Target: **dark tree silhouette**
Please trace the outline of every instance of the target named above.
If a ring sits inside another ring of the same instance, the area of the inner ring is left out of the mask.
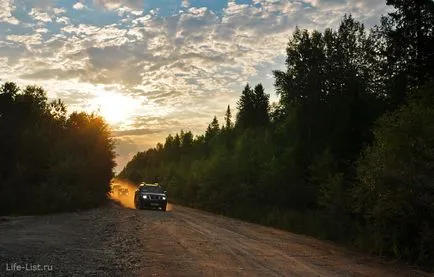
[[[229,105],[228,105],[225,115],[225,128],[228,130],[232,129],[233,127],[232,119],[232,115],[231,110]]]
[[[63,102],[59,100],[48,103],[45,92],[41,87],[33,86],[27,86],[22,92],[15,83],[8,83],[2,84],[0,94],[0,213],[39,213],[65,211],[92,207],[104,203],[110,188],[110,183],[114,166],[114,145],[107,125],[100,117],[83,113],[73,113],[68,117],[66,113],[66,107]]]

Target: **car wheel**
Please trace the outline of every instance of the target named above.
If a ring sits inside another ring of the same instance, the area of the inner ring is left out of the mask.
[[[167,207],[167,205],[163,205],[165,206],[162,206],[162,211],[166,211]]]

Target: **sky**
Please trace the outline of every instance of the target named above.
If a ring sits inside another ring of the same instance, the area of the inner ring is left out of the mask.
[[[31,84],[42,86],[50,99],[61,99],[68,105],[68,112],[78,111],[95,112],[103,116],[111,127],[116,144],[118,171],[138,152],[155,146],[157,142],[163,142],[169,133],[173,134],[182,130],[190,130],[196,135],[201,134],[215,115],[222,121],[227,105],[235,114],[236,103],[246,83],[255,84],[262,83],[274,102],[279,100],[274,91],[272,70],[284,68],[286,44],[295,27],[312,30],[323,30],[328,27],[336,28],[344,14],[351,14],[369,28],[378,23],[381,15],[387,13],[388,9],[383,0],[150,0],[0,0],[0,82],[11,81],[18,83],[21,87]]]

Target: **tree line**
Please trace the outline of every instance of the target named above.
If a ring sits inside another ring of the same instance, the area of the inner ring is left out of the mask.
[[[290,37],[286,50],[286,70],[274,71],[276,93],[280,95],[279,103],[271,105],[262,85],[245,86],[239,99],[235,116],[229,106],[221,124],[215,116],[203,135],[194,136],[190,131],[170,135],[154,148],[136,154],[118,176],[134,181],[158,181],[167,187],[171,199],[182,204],[344,243],[375,253],[423,265],[430,265],[434,259],[434,80],[434,2],[430,0],[388,0],[387,4],[395,9],[376,26],[368,30],[351,16],[344,16],[338,28],[311,32],[297,28]]]
[[[112,141],[109,128],[102,118],[93,114],[81,113],[74,112],[68,116],[65,104],[60,100],[49,102],[43,88],[35,86],[28,86],[21,90],[14,82],[7,82],[0,86],[0,214],[20,214],[58,212],[94,207],[101,204],[106,200],[115,164],[114,142]]]

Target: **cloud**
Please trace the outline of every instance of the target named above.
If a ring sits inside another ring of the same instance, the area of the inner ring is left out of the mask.
[[[72,6],[72,7],[77,10],[80,10],[88,8],[83,4],[84,3],[78,2],[76,3]]]
[[[60,15],[66,13],[66,9],[64,8],[53,8],[53,13],[56,15]]]
[[[34,31],[37,33],[47,33],[50,31],[46,28],[38,28]]]
[[[113,132],[113,136],[117,137],[128,136],[137,136],[151,134],[160,133],[161,131],[162,130],[150,129],[131,129],[133,130],[115,131]]]
[[[86,71],[81,69],[74,70],[52,69],[42,68],[44,69],[38,70],[34,70],[33,72],[20,75],[21,78],[28,79],[37,80],[56,79],[60,79],[67,80],[71,78],[82,76],[86,76]]]
[[[34,20],[45,23],[50,22],[52,21],[51,17],[47,12],[40,8],[32,8],[32,9],[29,13],[29,14]]]
[[[15,25],[20,23],[18,19],[13,16],[12,13],[15,9],[15,7],[13,4],[13,0],[3,0],[1,1],[0,2],[0,23],[3,22]]]
[[[56,22],[61,24],[66,25],[70,24],[70,20],[69,18],[65,16],[60,16],[62,17],[57,17],[55,20]]]
[[[172,126],[180,125],[180,121],[176,119],[169,119],[163,116],[157,116],[153,115],[143,116],[139,115],[134,118],[134,122],[131,127],[134,129],[145,130],[156,130],[163,131],[172,130],[170,129],[174,127]]]
[[[57,22],[65,24],[61,29],[62,36],[52,37],[51,45],[62,45],[62,50],[56,56],[58,61],[73,61],[80,57],[79,68],[72,70],[47,69],[47,74],[40,71],[23,75],[28,77],[47,76],[58,76],[55,78],[77,77],[84,82],[107,84],[124,84],[130,91],[137,87],[142,87],[142,94],[162,105],[184,105],[193,95],[202,94],[206,95],[212,93],[217,86],[222,93],[230,94],[234,86],[240,82],[244,83],[251,76],[257,74],[257,66],[262,63],[272,61],[276,56],[283,55],[288,37],[295,26],[311,27],[318,26],[321,18],[327,15],[318,11],[305,11],[301,2],[257,0],[255,6],[230,2],[219,16],[205,7],[191,7],[181,14],[164,18],[153,16],[149,14],[134,18],[123,28],[117,24],[106,25],[102,27],[86,24],[70,25],[67,17],[56,18]],[[135,11],[125,5],[138,5],[138,1],[101,1],[97,1],[100,5],[119,6],[116,11],[122,15]],[[48,21],[49,15],[44,18],[39,10],[32,10],[32,14],[42,20]],[[23,39],[19,42],[35,45],[38,41],[35,36],[32,41]],[[342,1],[335,0],[339,8]],[[322,4],[317,0],[316,5]]]
[[[6,38],[7,40],[19,43],[21,43],[27,46],[36,45],[40,44],[42,39],[41,35],[38,33],[31,35],[8,35]]]
[[[109,10],[114,10],[123,6],[124,6],[137,10],[142,9],[144,6],[144,1],[142,0],[93,0],[94,4],[95,4]]]

